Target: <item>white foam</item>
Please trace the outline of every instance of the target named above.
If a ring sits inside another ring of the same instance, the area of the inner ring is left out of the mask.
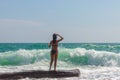
[[[103,51],[89,50],[87,50],[83,48],[77,48],[75,49],[66,49],[66,50],[68,53],[72,58],[75,57],[80,57],[78,56],[82,57],[82,56],[87,58],[88,60],[88,65],[104,66],[120,66],[120,54],[118,53]]]
[[[61,80],[119,80],[120,78],[120,68],[118,67],[110,67],[94,66],[87,66],[89,65],[85,66],[75,66],[71,64],[71,65],[65,62],[59,61],[58,60],[57,70],[62,70],[60,69],[64,70],[69,69],[67,70],[74,69],[79,69],[81,73],[81,76],[79,77],[65,78],[61,78]],[[31,70],[48,70],[49,68],[49,60],[42,60],[39,62],[35,62],[37,63],[27,65],[15,66],[0,66],[0,69],[1,73],[16,72]],[[41,80],[41,79],[29,78],[25,78],[23,79],[21,80]],[[51,80],[55,79],[59,80],[56,78],[42,78],[42,79],[43,80],[49,79]]]
[[[80,80],[119,80],[120,78],[120,68],[118,67],[99,67],[91,68],[93,67],[89,68],[91,67],[87,68],[80,68],[81,72],[81,75]]]
[[[79,63],[80,60],[77,60],[79,61],[75,63],[79,65],[82,64],[92,65],[99,66],[120,66],[120,54],[118,53],[109,52],[105,51],[87,50],[83,48],[69,49],[63,48],[62,50],[60,47],[59,52],[59,56],[62,56],[58,58],[59,60],[64,61],[70,62],[74,64],[74,60],[75,60],[77,56],[77,59],[81,59],[83,56],[83,58],[85,57],[84,61],[85,60],[88,62],[83,63]],[[41,60],[48,59],[49,61],[50,57],[50,54],[49,56],[50,51],[49,49],[35,50],[23,50],[23,49],[16,51],[12,51],[1,53],[0,54],[0,64],[5,62],[7,66],[7,62],[9,66],[10,65],[12,65],[10,64],[14,65],[14,63],[20,65],[25,65],[33,63],[34,65],[34,62],[40,62]]]

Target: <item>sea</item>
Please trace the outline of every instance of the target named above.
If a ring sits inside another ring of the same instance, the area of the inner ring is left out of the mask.
[[[59,53],[58,55],[57,70],[64,70],[79,69],[81,73],[79,77],[75,77],[59,78],[31,78],[27,77],[23,79],[18,79],[21,80],[120,80],[120,43],[60,43],[58,47]],[[18,72],[22,71],[37,70],[49,70],[50,58],[50,54],[51,48],[48,48],[48,43],[0,43],[0,74],[5,73]],[[52,69],[53,71],[53,66]]]

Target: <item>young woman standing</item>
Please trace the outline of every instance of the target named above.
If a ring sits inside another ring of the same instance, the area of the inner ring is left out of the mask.
[[[51,55],[50,67],[49,70],[51,70],[51,67],[54,60],[54,71],[56,71],[56,68],[58,56],[58,43],[63,40],[63,37],[58,34],[53,34],[53,40],[51,41],[50,42],[48,46],[50,46],[48,47],[52,46],[51,52],[50,56]],[[58,39],[57,41],[57,37],[60,37],[59,41]]]

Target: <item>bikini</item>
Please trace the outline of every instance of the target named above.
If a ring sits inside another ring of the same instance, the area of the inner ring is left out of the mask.
[[[55,50],[51,50],[51,54],[56,54],[57,51]]]
[[[56,54],[57,50],[52,49],[51,52],[52,54]],[[57,44],[53,44],[52,46],[59,46]]]

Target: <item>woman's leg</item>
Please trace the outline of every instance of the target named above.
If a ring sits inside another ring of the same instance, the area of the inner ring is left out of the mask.
[[[58,56],[58,51],[55,55],[55,59],[54,66],[54,71],[56,71],[56,68]]]
[[[50,65],[49,72],[51,69],[51,67],[54,59],[54,55],[51,54],[51,58]]]

